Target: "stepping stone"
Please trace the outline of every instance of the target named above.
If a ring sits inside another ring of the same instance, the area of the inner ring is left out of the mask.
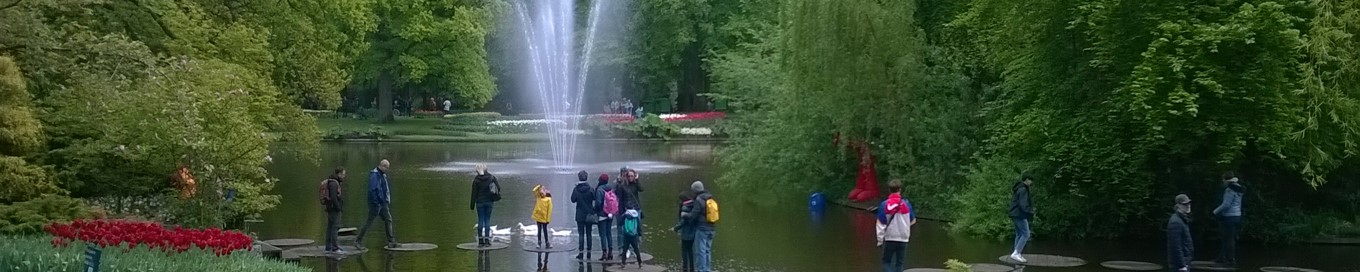
[[[457,245],[456,248],[467,250],[478,251],[486,251],[504,249],[509,247],[509,245],[504,243],[494,242],[491,243],[490,246],[484,247],[479,246],[475,241],[471,243],[465,243]]]
[[[950,271],[946,269],[932,268],[914,268],[910,269],[907,269],[902,272],[948,272]]]
[[[1292,267],[1281,267],[1275,266],[1277,267],[1264,267],[1260,268],[1260,271],[1265,272],[1323,272],[1320,270],[1310,269],[1306,268]]]
[[[384,249],[391,251],[400,251],[404,252],[430,250],[435,249],[439,246],[433,244],[425,243],[400,243],[401,247],[394,248],[384,247]]]
[[[969,265],[974,272],[1009,272],[1015,270],[1015,268],[1011,266],[997,264],[985,263],[971,263],[967,265]]]
[[[262,257],[269,259],[278,260],[283,260],[282,254],[283,250],[279,248],[260,241],[257,241],[252,244],[253,250],[260,253]]]
[[[343,228],[339,228],[337,232],[339,236],[356,236],[357,234],[358,228],[352,227],[347,227]]]
[[[1076,267],[1085,265],[1087,262],[1079,258],[1063,256],[1039,254],[1022,254],[1022,257],[1028,261],[1024,263],[1021,263],[1010,258],[1009,255],[1005,256],[1001,256],[997,259],[1004,263],[1016,265],[1021,265],[1041,267]]]
[[[323,246],[308,246],[306,247],[302,247],[285,250],[283,254],[285,260],[289,260],[291,256],[304,257],[336,257],[325,252]],[[340,246],[341,250],[345,251],[347,255],[357,255],[368,251],[366,249],[362,249],[352,246]]]
[[[535,245],[527,245],[522,247],[523,250],[528,252],[543,253],[551,253],[562,252],[575,251],[576,247],[574,246],[559,246],[551,248],[540,248]]]
[[[1212,262],[1208,261],[1193,261],[1190,265],[1193,270],[1198,270],[1221,271],[1235,271],[1238,269],[1235,267],[1222,266]]]
[[[264,243],[281,248],[286,247],[294,247],[308,245],[315,243],[315,240],[305,239],[274,239],[264,241]]]
[[[667,270],[666,268],[658,266],[648,265],[643,265],[640,267],[636,265],[626,265],[622,266],[606,266],[604,271],[617,272],[663,272]]]
[[[1164,267],[1158,264],[1144,262],[1130,261],[1107,261],[1101,263],[1101,266],[1113,269],[1131,271],[1153,271],[1162,270]]]
[[[584,262],[595,264],[617,264],[621,262],[616,254],[613,256],[617,259],[605,261],[598,261],[599,256],[603,253],[599,251],[593,251],[588,254],[594,257],[588,260],[584,260]],[[641,253],[641,258],[643,263],[650,261],[655,257],[647,253]],[[631,263],[636,264],[637,260],[637,256],[631,256],[628,260],[622,262],[627,263]],[[582,260],[574,260],[579,262]]]

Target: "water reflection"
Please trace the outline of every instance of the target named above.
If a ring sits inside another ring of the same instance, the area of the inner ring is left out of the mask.
[[[382,250],[384,264],[385,272],[391,272],[395,271],[394,266],[395,253],[391,252],[393,251]],[[363,258],[355,258],[357,261],[362,271],[368,272],[372,271],[366,263]]]
[[[491,262],[489,256],[489,251],[478,251],[477,262],[477,267],[479,272],[488,272],[492,271],[491,266]]]

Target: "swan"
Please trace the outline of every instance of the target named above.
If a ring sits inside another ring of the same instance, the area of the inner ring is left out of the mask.
[[[506,236],[511,235],[511,229],[507,228],[508,229],[498,229],[497,226],[492,226],[491,229],[491,234],[494,236]]]
[[[538,229],[538,225],[532,225],[528,226],[524,225],[521,223],[517,223],[518,227],[521,232],[526,234],[537,233]]]
[[[548,229],[552,236],[571,236],[573,231],[569,230],[563,230],[559,231],[552,228]]]

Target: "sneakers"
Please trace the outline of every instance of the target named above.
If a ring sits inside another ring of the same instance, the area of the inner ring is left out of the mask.
[[[387,244],[386,248],[400,248],[403,246],[399,243],[391,242]]]
[[[356,243],[355,245],[356,249],[361,251],[366,250],[368,249],[361,244],[363,243]]]
[[[1009,257],[1014,260],[1021,263],[1025,263],[1028,261],[1017,252],[1013,252]]]

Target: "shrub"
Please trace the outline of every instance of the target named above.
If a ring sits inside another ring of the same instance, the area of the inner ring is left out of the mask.
[[[356,129],[334,128],[331,129],[324,134],[322,138],[330,140],[353,139],[381,139],[390,138],[391,134],[382,127],[380,126],[371,126],[367,129]]]
[[[248,271],[271,272],[301,272],[310,270],[297,265],[274,261],[262,258],[255,253],[244,251],[237,251],[227,255],[218,256],[210,252],[198,249],[192,249],[176,254],[168,254],[142,245],[131,248],[103,248],[99,271],[119,272],[124,271]],[[75,242],[65,247],[54,247],[49,242],[50,238],[43,236],[4,236],[0,238],[6,243],[0,243],[0,270],[18,272],[81,271],[83,267],[83,253],[87,245],[82,242]]]
[[[95,218],[98,214],[92,209],[79,200],[63,196],[49,195],[24,202],[20,202],[9,205],[0,205],[0,234],[35,234],[40,232],[44,226],[54,222],[64,222],[79,219]]]
[[[955,259],[950,259],[945,262],[946,269],[951,272],[972,272],[971,266]]]
[[[463,113],[444,115],[444,118],[448,120],[452,123],[469,124],[483,124],[487,121],[495,120],[500,118],[501,114],[494,112],[471,112],[469,113]]]
[[[1013,159],[994,157],[980,162],[968,170],[967,178],[968,182],[962,194],[955,201],[960,210],[956,221],[951,224],[952,230],[984,237],[988,237],[1004,240],[1010,232],[1012,226],[1005,211],[1010,201],[1010,188],[1025,169],[1029,169],[1029,164]]]
[[[649,113],[641,119],[637,120],[630,125],[623,127],[627,130],[634,132],[638,137],[647,138],[656,138],[669,139],[680,131],[680,127],[674,124],[669,123],[665,121],[658,115]]]

